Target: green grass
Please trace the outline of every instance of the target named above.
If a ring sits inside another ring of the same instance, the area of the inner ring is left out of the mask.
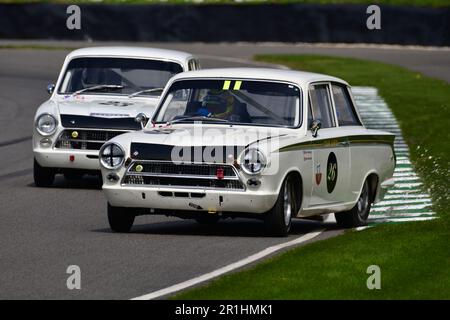
[[[368,0],[243,0],[239,1],[233,0],[0,0],[0,3],[49,3],[72,4],[100,3],[121,4],[194,4],[198,5],[205,4],[234,4],[238,5],[249,4],[276,4],[299,3],[330,4],[379,4],[388,5],[421,6],[426,6],[441,7],[450,5],[448,0]]]
[[[432,197],[439,219],[430,221],[380,225],[360,232],[349,231],[342,235],[331,239],[310,244],[287,252],[249,269],[222,277],[206,285],[177,295],[175,299],[450,299],[450,216],[448,212],[450,201],[448,193],[450,177],[449,127],[450,123],[450,85],[442,81],[425,77],[421,74],[398,67],[381,63],[347,58],[305,55],[299,56],[282,56],[257,56],[256,60],[286,65],[292,68],[330,74],[347,80],[353,86],[375,86],[394,112],[401,125],[404,136],[411,149],[411,158]],[[381,267],[382,290],[367,290],[367,267],[373,264]]]

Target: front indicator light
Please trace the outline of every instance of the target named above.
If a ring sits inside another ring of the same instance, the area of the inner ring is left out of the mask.
[[[106,179],[110,182],[116,182],[118,181],[120,177],[115,173],[109,173],[106,177]]]
[[[43,147],[50,147],[52,143],[52,140],[48,138],[44,138],[40,140],[40,145]]]

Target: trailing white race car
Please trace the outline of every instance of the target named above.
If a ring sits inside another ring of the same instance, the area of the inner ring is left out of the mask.
[[[34,169],[34,181],[37,186],[51,186],[56,173],[63,173],[67,179],[79,179],[83,174],[99,171],[98,151],[104,142],[115,136],[131,130],[141,129],[141,124],[135,122],[136,115],[140,113],[150,116],[154,110],[165,85],[172,76],[184,71],[200,69],[196,57],[184,52],[150,48],[126,47],[93,47],[73,51],[66,58],[56,85],[49,85],[47,89],[51,97],[38,108],[35,117],[33,135]]]
[[[395,161],[393,145],[395,135],[385,132],[365,129],[356,110],[349,85],[341,79],[324,75],[302,72],[267,69],[242,68],[238,69],[213,69],[183,73],[171,79],[151,120],[143,130],[121,135],[105,143],[100,152],[104,191],[108,202],[108,220],[113,231],[129,232],[136,215],[151,214],[162,214],[195,219],[201,223],[212,223],[221,218],[240,216],[264,219],[270,234],[282,236],[289,232],[292,218],[308,217],[334,212],[338,223],[347,227],[365,225],[372,204],[383,198],[387,188],[394,184],[393,176]]]

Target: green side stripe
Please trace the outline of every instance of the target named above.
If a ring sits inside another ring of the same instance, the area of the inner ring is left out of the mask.
[[[389,145],[393,150],[393,147],[395,136],[379,135],[360,135],[358,136],[348,136],[335,138],[319,139],[312,141],[298,143],[283,147],[278,150],[278,152],[284,152],[297,150],[314,148],[333,147],[339,147],[339,143],[347,142],[351,145],[360,144],[385,144]]]

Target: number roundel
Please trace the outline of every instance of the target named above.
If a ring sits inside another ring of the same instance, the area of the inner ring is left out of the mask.
[[[336,185],[338,174],[338,167],[336,155],[332,152],[331,152],[328,157],[327,166],[327,174],[326,178],[327,182],[327,189],[328,193],[332,193]]]

